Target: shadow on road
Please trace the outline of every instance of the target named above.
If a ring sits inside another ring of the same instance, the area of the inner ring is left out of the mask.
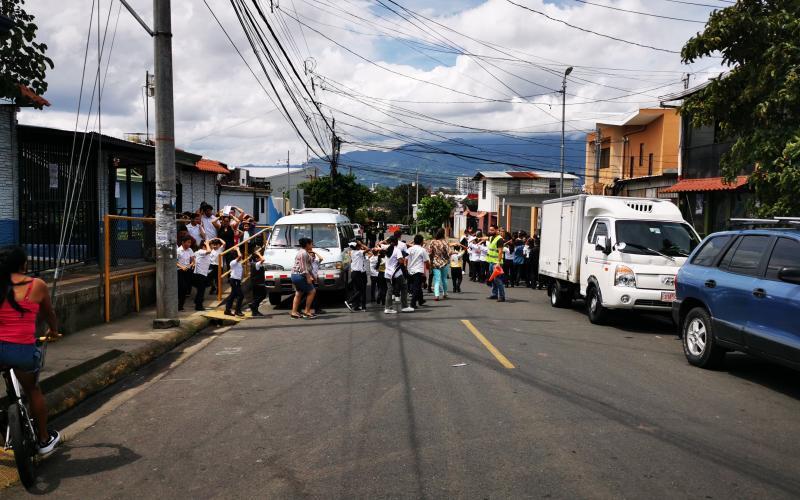
[[[796,399],[800,399],[800,373],[780,365],[755,358],[746,354],[737,352],[727,354],[721,371],[727,372],[731,375],[742,378],[753,384],[757,384]]]

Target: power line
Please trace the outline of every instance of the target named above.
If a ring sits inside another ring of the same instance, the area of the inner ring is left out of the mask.
[[[694,23],[705,24],[706,21],[679,18],[668,16],[645,12],[621,8],[587,1],[588,0],[573,0],[575,1],[584,4],[608,9],[617,11],[645,16],[678,21]]]

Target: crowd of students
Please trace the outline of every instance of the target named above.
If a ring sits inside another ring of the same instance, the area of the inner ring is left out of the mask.
[[[538,282],[539,239],[529,235],[523,231],[510,233],[501,228],[496,230],[500,238],[498,246],[502,248],[502,263],[504,284],[509,287],[525,286],[531,288],[541,288],[542,284]],[[468,250],[468,254],[464,261],[464,265],[469,267],[469,279],[474,282],[485,283],[492,273],[491,265],[487,260],[489,249],[489,237],[484,235],[482,231],[468,229],[461,240],[461,245]]]
[[[186,299],[195,288],[194,305],[196,311],[205,311],[203,304],[207,288],[211,294],[217,293],[218,273],[230,270],[229,279],[231,292],[226,302],[225,315],[245,316],[242,310],[244,298],[241,288],[241,283],[244,272],[244,265],[251,265],[255,271],[261,271],[264,256],[257,251],[252,254],[249,264],[242,262],[242,255],[237,246],[239,242],[247,240],[256,233],[255,219],[239,207],[232,207],[228,210],[215,212],[212,206],[203,202],[196,213],[186,212],[178,228],[177,264],[178,282],[178,309],[183,312]],[[258,307],[266,295],[257,290],[250,308],[255,316],[261,315],[258,311]],[[223,253],[222,269],[219,268],[219,255]],[[223,254],[230,247],[235,250]]]

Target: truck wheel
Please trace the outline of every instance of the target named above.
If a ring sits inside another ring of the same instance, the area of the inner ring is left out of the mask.
[[[684,353],[689,363],[698,367],[711,369],[719,367],[724,360],[725,350],[718,346],[713,331],[711,318],[708,312],[702,307],[696,307],[687,314],[682,324],[682,341]]]
[[[550,297],[550,302],[552,307],[561,308],[565,308],[570,306],[572,301],[568,291],[567,292],[561,291],[556,281],[550,283],[548,290],[548,293]]]
[[[281,304],[282,300],[282,295],[279,293],[270,293],[268,297],[269,301],[269,303],[273,306],[277,306]]]
[[[595,286],[590,286],[587,291],[586,300],[587,313],[589,320],[592,324],[604,324],[608,316],[608,311],[602,304],[602,299],[600,294]]]

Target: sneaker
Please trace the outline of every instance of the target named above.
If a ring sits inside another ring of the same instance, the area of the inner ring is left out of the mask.
[[[234,314],[238,317],[245,317],[245,315],[242,311],[238,311]]]
[[[224,315],[229,316],[234,316],[233,312],[229,310],[225,310],[224,313]]]
[[[354,312],[354,308],[353,307],[348,301],[344,301],[344,305],[352,312]]]
[[[407,308],[403,308],[401,311],[405,313],[414,312],[415,310],[414,308],[410,307],[405,307]]]
[[[393,309],[386,308],[384,311],[385,314],[397,314],[397,311]]]
[[[59,432],[53,430],[49,430],[49,434],[47,442],[41,443],[43,442],[38,443],[38,454],[42,456],[46,455],[52,452],[61,441],[61,436]]]
[[[495,300],[499,298],[496,296],[488,296],[487,299],[490,300]]]

